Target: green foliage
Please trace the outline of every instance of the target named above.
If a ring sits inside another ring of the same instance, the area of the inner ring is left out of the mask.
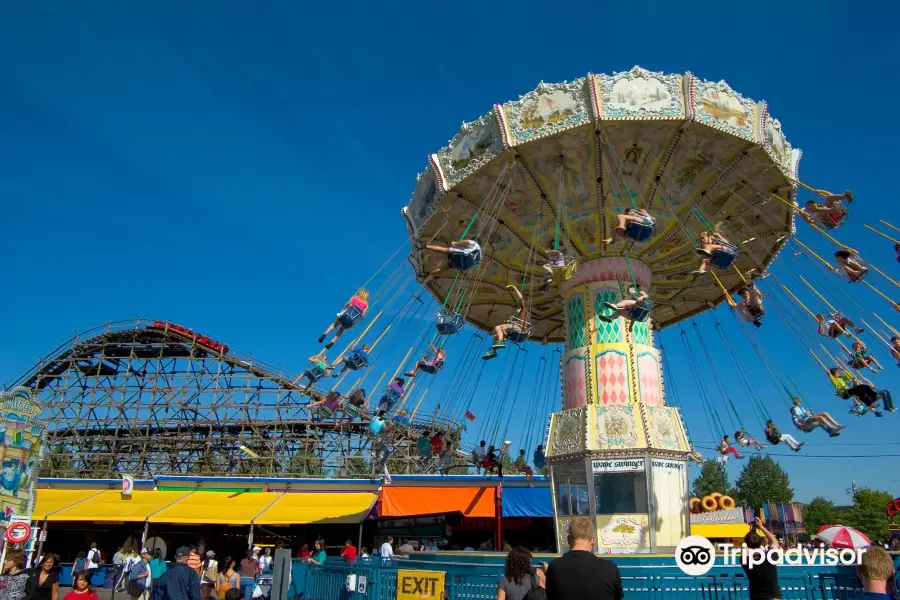
[[[347,458],[344,466],[349,477],[353,477],[368,476],[371,469],[369,462],[360,454],[358,454]]]
[[[885,511],[885,506],[893,500],[893,496],[886,492],[874,490],[867,488],[860,488],[854,499],[854,504],[847,515],[850,522],[845,522],[840,524],[851,526],[863,532],[873,540],[885,540],[890,536],[889,521]]]
[[[828,525],[838,523],[838,511],[833,502],[822,497],[816,497],[805,507],[803,512],[804,520],[804,527],[807,533],[814,536],[822,525]]]
[[[803,510],[803,525],[807,533],[814,536],[822,525],[832,525],[838,522],[838,511],[831,500],[827,500],[820,496],[816,496]]]
[[[700,475],[694,481],[692,485],[692,492],[693,496],[701,498],[714,492],[718,492],[725,495],[732,496],[734,492],[728,479],[724,464],[719,463],[712,459],[705,461],[701,467]]]
[[[751,456],[736,482],[736,501],[738,505],[744,505],[752,508],[758,509],[768,502],[788,504],[793,501],[794,490],[790,487],[789,476],[771,456]]]

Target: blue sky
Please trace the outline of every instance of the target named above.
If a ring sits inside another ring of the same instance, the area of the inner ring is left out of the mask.
[[[462,123],[532,89],[541,79],[549,82],[640,66],[668,72],[692,71],[704,79],[724,79],[748,97],[767,101],[791,142],[804,150],[801,178],[828,189],[854,188],[853,221],[839,235],[900,280],[890,245],[861,227],[883,218],[900,226],[891,158],[896,150],[897,46],[892,9],[879,4],[877,16],[850,3],[694,3],[687,12],[682,5],[651,2],[569,4],[557,12],[545,3],[477,3],[385,5],[366,3],[226,2],[4,3],[0,20],[0,147],[0,193],[5,225],[0,241],[5,292],[0,299],[0,382],[12,379],[77,330],[136,315],[182,322],[295,373],[315,349],[314,338],[348,294],[382,264],[407,235],[399,210],[407,202],[427,154],[443,146]],[[854,422],[778,319],[769,319],[760,336],[773,359],[815,404],[851,426],[837,441],[812,433],[804,453],[783,458],[801,501],[823,493],[842,503],[851,480],[900,494],[893,468],[900,453],[896,416]],[[689,427],[701,448],[713,442],[676,329],[662,335]],[[788,430],[785,406],[726,312],[716,315],[770,410]],[[728,387],[743,421],[752,422],[751,401],[737,380]],[[877,296],[853,287],[852,292],[886,318],[894,317]],[[502,366],[495,360],[474,402],[485,401]],[[518,411],[509,422],[510,439],[537,422]],[[823,254],[831,247],[801,224],[799,236]],[[893,366],[875,380],[886,388],[898,381]],[[521,409],[531,397],[523,390],[507,406]],[[699,320],[709,340],[715,322],[705,316]],[[782,264],[775,274],[795,281],[792,268]],[[886,292],[892,284],[872,278]],[[723,366],[723,380],[735,374]]]

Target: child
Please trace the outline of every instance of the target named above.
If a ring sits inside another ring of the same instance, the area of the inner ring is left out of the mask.
[[[420,369],[430,374],[436,374],[444,365],[447,352],[444,348],[438,348],[430,341],[428,341],[431,351],[431,358],[421,358],[416,364],[413,370],[405,372],[404,375],[409,378],[415,377]]]
[[[703,464],[704,460],[701,454],[691,445],[690,448],[688,458],[694,461],[699,465]]]
[[[740,430],[735,433],[735,438],[742,446],[747,447],[753,446],[757,450],[761,450],[767,447],[762,444],[744,430]]]
[[[367,367],[369,363],[369,353],[372,348],[368,345],[363,345],[360,347],[354,346],[351,350],[337,360],[332,364],[331,369],[334,370],[341,361],[343,364],[341,369],[332,373],[332,378],[337,378],[351,370],[356,371]]]
[[[608,246],[619,240],[624,240],[628,238],[629,231],[633,233],[633,238],[637,241],[645,241],[651,237],[655,224],[655,220],[646,209],[627,208],[622,214],[616,215],[616,223],[611,232],[611,237],[603,240],[604,246]],[[649,234],[637,231],[638,227],[647,227],[650,229]]]
[[[376,412],[380,412],[389,413],[397,402],[404,395],[404,386],[405,382],[403,378],[398,377],[390,384],[381,398],[376,408]]]
[[[312,412],[320,409],[319,414],[324,417],[330,417],[335,415],[338,409],[344,400],[339,391],[331,391],[320,401],[309,403],[306,408]]]
[[[869,270],[862,262],[858,254],[845,250],[841,250],[834,252],[835,260],[838,266],[836,271],[840,274],[845,275],[851,283],[855,283],[863,279],[867,274]]]
[[[770,444],[777,445],[783,441],[792,451],[798,452],[805,442],[799,442],[789,434],[782,434],[780,430],[776,427],[771,419],[767,421],[765,429],[765,435]]]
[[[826,317],[820,314],[814,315],[817,322],[817,333],[828,338],[837,339],[842,335],[853,337],[851,330],[855,330],[855,334],[862,334],[864,329],[859,328],[848,318],[843,316],[839,313],[833,313]]]
[[[820,204],[814,200],[810,200],[805,203],[805,207],[804,216],[810,221],[818,224],[830,229],[839,226],[847,214],[847,210],[843,203],[845,200],[851,204],[853,200],[853,196],[851,191],[847,190],[841,195],[833,194],[825,190],[817,190],[816,194],[823,198],[826,202]]]
[[[621,317],[629,320],[633,317],[644,316],[634,320],[645,321],[652,304],[649,299],[649,295],[644,290],[639,290],[634,286],[628,287],[628,293],[631,298],[622,300],[616,304],[605,302],[606,307],[614,311],[611,315],[597,315],[597,318],[606,322],[611,322]],[[632,312],[635,308],[646,309],[640,311],[642,315],[637,315]]]
[[[529,316],[523,296],[517,287],[513,285],[506,286],[516,303],[516,309],[513,315],[508,322],[498,325],[494,329],[494,342],[490,349],[481,357],[485,360],[489,360],[497,356],[497,350],[506,347],[505,338],[508,333],[513,332],[524,334],[528,334],[530,329],[529,320]]]
[[[722,456],[721,462],[727,462],[729,453],[739,459],[744,459],[730,443],[730,438],[727,434],[724,435],[717,448]]]
[[[309,382],[305,388],[308,391],[314,383],[327,375],[331,369],[328,365],[328,359],[323,351],[315,356],[309,357],[310,367],[294,380],[294,385],[297,385],[302,379],[307,378]]]
[[[744,320],[751,323],[757,327],[761,327],[761,320],[765,313],[762,304],[762,294],[752,282],[741,288],[737,292],[741,298],[741,302],[735,307]]]
[[[474,240],[460,240],[462,241],[452,242],[449,247],[427,244],[426,249],[430,251],[447,255],[447,262],[445,266],[434,269],[430,272],[430,276],[435,276],[445,270],[460,270],[465,271],[479,265],[482,259],[482,250],[479,244]]]
[[[515,463],[515,466],[518,472],[524,473],[529,486],[533,485],[532,484],[533,471],[526,461],[524,449],[520,449],[519,455]]]
[[[704,256],[700,266],[692,273],[697,274],[702,274],[708,272],[716,253],[728,253],[734,256],[735,250],[728,240],[720,233],[720,224],[717,224],[712,233],[705,231],[701,232],[698,237],[701,244],[701,248],[697,249],[697,253]]]
[[[864,368],[869,368],[873,373],[877,373],[878,371],[883,369],[871,352],[861,341],[858,340],[853,343],[853,351],[847,364],[855,369],[860,370]]]
[[[333,330],[337,329],[334,338],[325,345],[325,349],[330,349],[342,335],[346,329],[353,327],[358,321],[365,318],[368,307],[368,299],[369,295],[368,291],[364,289],[360,289],[348,302],[342,310],[337,315],[336,319],[318,339],[318,343],[322,343],[325,339]],[[358,313],[359,317],[353,318],[354,313]]]

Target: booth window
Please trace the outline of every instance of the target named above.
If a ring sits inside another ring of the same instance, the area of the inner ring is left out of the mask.
[[[648,513],[647,481],[645,472],[637,473],[594,473],[594,483],[596,502],[596,513],[600,515],[623,514],[639,514]]]
[[[588,494],[587,478],[583,467],[560,467],[554,469],[554,479],[556,487],[555,494],[557,506],[557,512],[559,516],[578,516],[590,514]]]

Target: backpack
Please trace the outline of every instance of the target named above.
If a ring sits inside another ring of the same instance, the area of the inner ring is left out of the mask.
[[[136,598],[141,596],[145,592],[145,588],[137,580],[133,580],[129,578],[126,584],[125,589],[129,596]]]
[[[203,582],[216,584],[218,580],[218,574],[217,565],[211,561],[209,565],[203,574]]]
[[[532,572],[531,579],[532,588],[525,594],[524,600],[547,600],[547,594],[544,588],[539,587],[537,576]]]

